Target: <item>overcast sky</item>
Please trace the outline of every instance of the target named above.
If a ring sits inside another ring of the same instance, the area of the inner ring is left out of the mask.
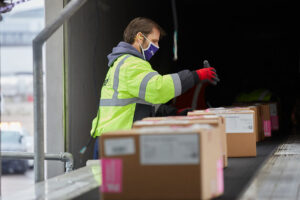
[[[16,5],[11,12],[7,13],[7,15],[12,14],[16,12],[27,10],[33,9],[35,8],[39,8],[44,6],[44,0],[29,0],[29,1]],[[14,0],[14,2],[18,1],[19,0]],[[6,15],[5,13],[4,16]]]
[[[32,72],[32,47],[30,46],[23,46],[17,47],[19,46],[5,47],[1,46],[0,49],[0,66],[1,74],[3,75],[8,73],[25,72]],[[32,9],[44,7],[44,0],[31,0],[29,1],[15,6],[12,11],[6,14],[4,14],[4,17],[9,17],[9,15],[19,12]],[[16,0],[13,1],[16,2]]]

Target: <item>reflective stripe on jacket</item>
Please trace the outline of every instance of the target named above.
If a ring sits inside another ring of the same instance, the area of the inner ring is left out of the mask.
[[[152,68],[149,62],[135,56],[125,54],[118,58],[109,69],[102,87],[101,93],[100,104],[97,117],[93,120],[91,134],[95,137],[107,132],[118,130],[126,130],[131,128],[134,121],[139,120],[145,117],[154,116],[154,104],[163,104],[175,97],[180,95],[188,89],[192,87],[199,81],[196,72],[193,72],[186,70],[177,73],[165,75],[161,75]]]

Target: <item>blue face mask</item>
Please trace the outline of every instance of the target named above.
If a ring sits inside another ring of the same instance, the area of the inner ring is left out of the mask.
[[[140,46],[145,60],[149,61],[154,54],[158,51],[159,47],[157,46],[153,43],[146,37],[143,35],[145,38],[146,39],[149,41],[149,44],[147,48],[145,49],[142,48],[141,43]]]

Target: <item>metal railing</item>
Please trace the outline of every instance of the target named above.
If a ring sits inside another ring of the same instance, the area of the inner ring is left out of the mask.
[[[22,159],[34,159],[34,166],[35,182],[39,182],[44,181],[44,160],[60,160],[66,162],[66,171],[68,172],[73,169],[73,157],[70,153],[66,152],[58,154],[50,154],[44,152],[44,95],[43,68],[43,51],[42,51],[44,43],[48,40],[50,36],[54,34],[58,29],[61,26],[69,19],[73,16],[75,12],[81,8],[88,0],[71,0],[63,9],[58,17],[51,23],[44,28],[35,38],[32,43],[33,47],[33,76],[34,84],[33,82],[34,94],[34,153],[20,152],[1,152],[1,158]]]
[[[56,19],[42,30],[33,41],[33,68],[34,90],[34,153],[35,151],[34,160],[35,182],[44,181],[44,162],[45,158],[44,149],[44,96],[43,89],[44,85],[43,80],[43,56],[42,49],[43,45],[54,32],[65,22],[73,16],[73,14],[87,2],[87,0],[71,0],[64,8]]]
[[[60,161],[65,162],[65,166],[66,172],[69,172],[73,170],[74,162],[72,154],[65,152],[64,152],[57,154],[53,154],[45,153],[45,160],[56,160]],[[5,159],[23,159],[30,160],[34,159],[34,153],[24,152],[7,152],[3,151],[2,153],[1,151],[1,157]]]

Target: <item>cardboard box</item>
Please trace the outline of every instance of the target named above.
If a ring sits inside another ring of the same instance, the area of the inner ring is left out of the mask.
[[[214,115],[214,114],[210,116],[200,116],[194,115],[191,112],[189,116],[185,116],[157,117],[153,117],[145,118],[141,121],[138,121],[133,124],[133,128],[149,127],[158,126],[189,126],[192,124],[208,124],[216,127],[218,130],[220,134],[221,138],[221,142],[223,157],[223,163],[224,167],[228,166],[227,145],[227,139],[225,131],[225,121],[223,117]]]
[[[214,115],[212,114],[218,115],[224,117],[225,121],[226,132],[227,140],[227,153],[228,157],[256,157],[256,138],[257,132],[256,117],[255,112],[251,110],[235,110],[223,108],[214,109],[195,111],[191,113],[188,113],[188,115],[194,114],[203,115]]]
[[[267,104],[261,104],[262,118],[263,133],[265,133],[262,136],[263,140],[264,139],[268,137],[271,137],[272,136],[271,121],[270,109],[270,105],[266,103]]]
[[[106,200],[174,200],[174,199],[183,200],[210,199],[221,195],[224,190],[222,159],[216,157],[222,150],[218,142],[219,134],[212,126],[206,126],[194,125],[187,127],[161,127],[145,128],[114,132],[103,134],[100,138],[99,142],[103,181],[101,188],[101,199]]]
[[[235,106],[239,106],[242,107],[240,106],[246,107],[253,106],[257,107],[257,115],[256,113],[257,121],[256,119],[257,125],[257,135],[256,142],[260,142],[260,141],[264,140],[264,130],[262,118],[262,105],[259,103],[236,103],[232,104]]]
[[[272,131],[278,131],[279,129],[279,121],[278,106],[277,102],[258,102],[254,103],[236,103],[233,105],[239,105],[237,106],[244,105],[250,105],[259,106],[260,117],[258,125],[259,133],[261,140],[263,140],[267,137],[271,137],[272,135]]]
[[[262,140],[263,129],[262,126],[261,112],[261,108],[260,105],[239,105],[241,106],[237,106],[229,107],[229,109],[238,110],[253,110],[255,112],[256,120],[256,126],[254,127],[256,135],[256,142],[258,142]]]
[[[272,102],[268,103],[270,107],[270,111],[271,125],[271,130],[274,131],[278,131],[279,129],[279,121],[278,106],[277,102]]]
[[[220,116],[213,115],[211,116],[181,116],[159,117],[151,117],[145,118],[141,121],[138,121],[133,124],[133,128],[149,127],[160,126],[189,126],[193,124],[208,124],[216,127],[217,128],[220,135],[220,142],[222,149],[223,162],[223,166],[226,167],[228,166],[227,145],[227,140],[225,130],[225,123],[224,118]]]
[[[262,112],[263,114],[263,108],[262,104],[258,103],[255,103],[257,104],[253,104],[258,107],[258,125],[257,123],[258,129],[259,141],[263,141],[265,139],[264,134],[263,118],[262,120],[263,115]]]
[[[262,141],[264,137],[263,138],[264,132],[263,126],[262,115],[262,106],[260,105],[255,105],[257,108],[258,113],[257,118],[257,126],[259,141]]]

